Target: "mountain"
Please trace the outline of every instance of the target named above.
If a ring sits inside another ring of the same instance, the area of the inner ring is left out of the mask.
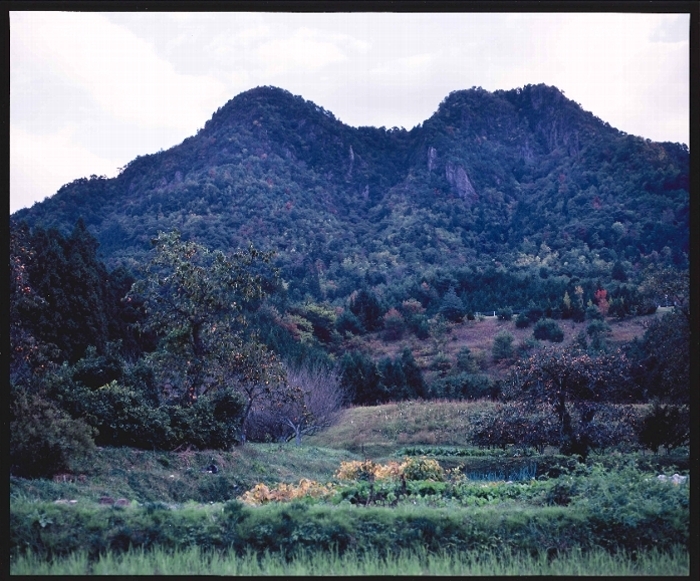
[[[450,93],[431,117],[412,130],[346,126],[321,107],[281,89],[263,86],[238,95],[219,109],[198,133],[169,150],[135,158],[113,180],[94,176],[64,185],[54,196],[12,215],[14,220],[70,233],[79,217],[99,242],[100,256],[111,269],[121,264],[135,268],[144,258],[157,231],[175,230],[212,248],[231,249],[253,243],[263,249],[274,249],[291,300],[343,304],[354,291],[370,286],[388,308],[414,297],[434,313],[451,287],[469,310],[551,303],[582,283],[591,295],[596,286],[641,283],[644,268],[650,265],[686,270],[689,232],[689,151],[683,144],[657,143],[618,131],[564,96],[557,88],[531,84],[520,89],[490,92],[477,88]]]

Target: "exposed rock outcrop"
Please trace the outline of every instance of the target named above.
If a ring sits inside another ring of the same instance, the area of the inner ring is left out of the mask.
[[[456,165],[448,162],[445,167],[445,173],[447,181],[461,198],[470,203],[473,203],[477,201],[479,197],[472,184],[465,169],[460,165]]]

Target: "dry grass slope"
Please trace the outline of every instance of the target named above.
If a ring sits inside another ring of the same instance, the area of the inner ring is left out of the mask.
[[[352,407],[345,410],[338,423],[321,433],[308,439],[308,444],[337,449],[343,449],[368,457],[379,457],[388,455],[399,447],[416,444],[429,445],[466,446],[475,422],[494,407],[495,403],[486,400],[474,401],[411,401],[368,407]]]

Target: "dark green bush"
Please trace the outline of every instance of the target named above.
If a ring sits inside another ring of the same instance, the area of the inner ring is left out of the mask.
[[[585,313],[585,320],[603,320],[604,318],[600,310],[595,305],[591,305],[586,308]]]
[[[456,293],[454,287],[451,286],[445,294],[440,307],[439,312],[446,319],[453,322],[458,322],[462,320],[466,313],[463,301],[461,299]]]
[[[173,431],[173,438],[171,446],[189,444],[199,449],[227,449],[239,442],[242,415],[245,404],[238,394],[227,390],[222,390],[199,397],[193,405],[187,407],[181,406],[169,406],[170,424]]]
[[[443,550],[490,549],[536,550],[544,546],[588,549],[600,545],[610,550],[633,550],[654,545],[663,550],[689,541],[688,489],[665,483],[647,482],[638,474],[623,474],[618,478],[603,470],[601,477],[589,483],[575,475],[572,487],[564,483],[550,495],[552,503],[566,506],[527,508],[520,506],[498,510],[450,509],[418,506],[374,507],[312,505],[302,502],[249,507],[231,501],[223,507],[158,507],[151,510],[135,507],[119,510],[114,508],[15,502],[10,511],[10,554],[16,555],[29,549],[45,557],[66,555],[81,547],[93,555],[106,550],[121,552],[130,547],[147,549],[156,546],[168,549],[197,545],[204,549],[231,549],[240,554],[250,550],[259,553],[283,551],[289,557],[308,550],[379,551],[385,554],[420,547],[432,552]],[[477,505],[524,494],[517,484],[483,488],[477,484],[468,484]],[[445,483],[414,483],[424,488],[424,497],[433,497]],[[529,485],[536,494],[545,493],[550,486],[547,482]]]
[[[10,469],[12,474],[30,478],[49,477],[61,472],[70,472],[75,462],[83,460],[91,454],[94,449],[93,435],[94,430],[82,420],[72,418],[54,404],[38,395],[22,390],[13,390],[10,408]]]
[[[513,345],[514,337],[511,333],[502,330],[498,332],[494,338],[492,346],[492,356],[495,361],[500,361],[510,359],[513,355]]]
[[[683,544],[688,542],[690,520],[689,507],[689,484],[677,485],[660,481],[653,476],[642,472],[631,465],[612,471],[598,465],[592,467],[585,476],[578,478],[577,495],[572,505],[588,514],[590,527],[602,547],[609,549],[623,548],[627,550],[657,548],[664,549],[675,544]]]
[[[95,390],[85,390],[83,404],[85,419],[97,429],[96,444],[106,446],[131,446],[141,448],[155,448],[160,449],[169,447],[173,439],[170,427],[170,419],[162,408],[148,405],[141,394],[135,390],[113,381]]]
[[[336,320],[336,329],[339,333],[344,334],[348,332],[355,335],[363,335],[366,331],[359,319],[352,311],[346,309],[340,314]]]
[[[672,449],[688,444],[690,440],[690,414],[687,406],[664,405],[655,402],[652,408],[641,423],[638,435],[639,442],[656,453],[661,445],[666,447],[668,454]]]
[[[512,308],[508,307],[506,307],[496,311],[496,314],[498,318],[498,320],[505,321],[509,321],[512,319],[513,313]]]
[[[487,376],[471,373],[462,372],[455,375],[449,375],[435,379],[430,385],[429,398],[440,399],[472,400],[494,396],[494,384]]]
[[[526,312],[521,312],[521,314],[520,312],[516,318],[515,323],[515,324],[517,328],[524,328],[528,327],[530,323],[530,319],[528,317],[525,313]]]
[[[407,321],[407,324],[410,331],[413,332],[418,339],[427,339],[430,335],[430,329],[427,317],[423,314],[412,315]]]
[[[545,318],[538,320],[534,327],[533,332],[534,338],[540,340],[548,340],[554,342],[563,342],[564,334],[560,326],[553,319]]]

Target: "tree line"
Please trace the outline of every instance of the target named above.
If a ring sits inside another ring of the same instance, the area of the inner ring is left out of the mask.
[[[492,398],[503,402],[502,413],[483,431],[480,443],[498,446],[536,436],[571,453],[584,453],[601,443],[591,435],[604,433],[593,420],[612,414],[610,404],[656,401],[656,407],[636,432],[650,447],[683,443],[687,412],[689,373],[689,311],[686,288],[670,285],[661,271],[650,274],[649,284],[670,293],[679,309],[650,324],[643,338],[628,344],[622,355],[580,344],[563,354],[546,347],[519,360],[507,382],[492,382],[481,376],[468,350],[460,354],[457,367],[427,385],[410,349],[378,361],[358,350],[338,352],[339,339],[357,334],[380,333],[386,342],[411,332],[424,339],[436,333],[434,320],[455,321],[471,316],[457,293],[462,280],[431,278],[412,296],[390,306],[367,285],[354,292],[340,312],[315,303],[291,303],[270,254],[253,247],[226,254],[182,237],[178,232],[161,233],[153,239],[149,261],[108,270],[97,257],[97,242],[80,219],[70,235],[12,221],[10,231],[10,342],[11,463],[14,474],[48,475],[97,445],[123,445],[161,449],[181,447],[224,448],[247,441],[297,440],[333,422],[343,404],[370,405],[413,398]],[[547,311],[534,304],[520,314],[546,340],[557,342],[553,317],[577,316],[584,290],[579,286],[563,293],[559,311]],[[626,295],[610,296],[598,288],[582,315],[594,324],[601,309],[608,309]],[[551,421],[522,424],[544,412]],[[510,318],[513,310],[501,309],[498,317]],[[431,292],[443,288],[442,297]]]

